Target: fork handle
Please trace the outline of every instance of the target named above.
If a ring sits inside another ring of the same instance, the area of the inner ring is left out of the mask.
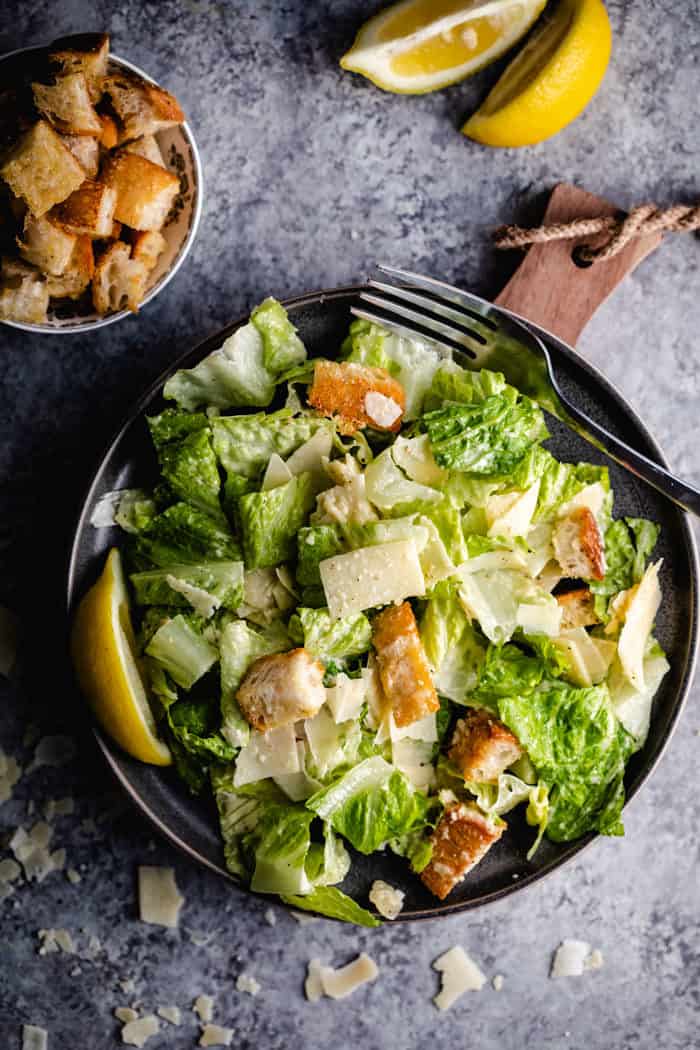
[[[682,508],[700,518],[700,489],[683,480],[628,445],[592,420],[560,395],[561,400],[577,431],[585,438],[601,449],[613,460],[646,482]]]

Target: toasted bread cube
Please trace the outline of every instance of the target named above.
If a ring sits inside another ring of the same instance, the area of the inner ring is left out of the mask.
[[[46,281],[49,294],[51,298],[68,298],[74,300],[80,298],[89,286],[94,274],[95,266],[92,239],[88,236],[77,236],[74,248],[69,264],[63,274],[59,276],[48,276]]]
[[[19,261],[11,260],[3,260],[0,281],[0,320],[10,320],[24,323],[41,324],[46,322],[49,299],[48,291],[44,281],[39,273]]]
[[[440,703],[433,681],[412,608],[407,601],[398,606],[394,605],[386,607],[375,619],[373,625],[373,643],[377,656],[377,666],[384,693],[391,707],[396,727],[403,727],[423,718],[439,709]]]
[[[59,276],[64,273],[69,264],[76,241],[76,236],[45,216],[36,218],[28,214],[24,224],[23,239],[17,239],[21,257],[44,273]]]
[[[96,103],[101,98],[103,78],[107,75],[109,54],[109,35],[102,33],[86,33],[65,37],[54,41],[49,52],[49,64],[63,75],[82,73],[85,77],[92,103]]]
[[[52,216],[69,231],[98,238],[105,238],[111,236],[117,202],[117,192],[115,188],[98,181],[87,180],[73,194],[52,211]]]
[[[179,178],[174,174],[136,154],[120,153],[107,161],[103,173],[104,182],[116,190],[117,200],[115,215],[117,220],[136,230],[160,230],[179,191]]]
[[[119,73],[106,77],[103,87],[120,122],[120,141],[126,141],[146,135],[152,135],[159,131],[176,125],[184,121],[185,117],[176,99],[169,92],[146,81],[134,74]]]
[[[262,657],[253,663],[246,674],[236,696],[241,712],[251,726],[260,731],[266,731],[314,716],[325,702],[326,694],[323,684],[324,670],[320,662],[302,647],[291,651]]]
[[[63,141],[82,166],[88,178],[93,178],[97,175],[99,168],[100,153],[98,140],[92,136],[62,135]]]
[[[117,241],[109,246],[97,262],[92,283],[93,303],[97,312],[101,315],[127,308],[136,313],[145,293],[148,272],[145,266],[131,258],[129,246],[123,242]]]
[[[162,154],[156,138],[152,135],[146,135],[128,143],[123,147],[124,152],[133,153],[141,156],[155,164],[165,168]]]
[[[601,622],[595,611],[594,597],[589,588],[583,587],[564,593],[556,595],[556,599],[562,610],[562,616],[560,630],[564,631],[579,627],[588,627]]]
[[[474,805],[455,801],[447,806],[432,836],[433,850],[431,860],[421,873],[421,880],[432,893],[443,901],[469,871],[481,860],[491,847],[502,835],[506,824],[497,824],[491,820]]]
[[[14,194],[24,200],[34,216],[42,216],[56,204],[66,199],[85,180],[85,171],[59,136],[47,122],[40,121],[23,135],[6,157],[0,168],[0,177],[7,183]]]
[[[604,578],[606,569],[603,540],[595,515],[588,507],[582,506],[575,509],[558,521],[553,532],[552,539],[555,555],[565,575],[572,578],[591,578],[599,580]]]
[[[465,717],[457,721],[448,753],[449,759],[460,771],[465,780],[477,782],[496,782],[499,776],[522,755],[522,749],[516,736],[498,719],[485,710],[473,709],[468,711]]]
[[[156,263],[166,244],[165,238],[157,231],[143,231],[135,234],[132,243],[131,257],[144,265],[149,272],[155,267]]]
[[[401,384],[391,377],[386,370],[349,362],[335,362],[320,360],[315,363],[313,382],[308,394],[309,403],[324,415],[336,418],[341,433],[351,434],[363,427],[369,426],[379,430],[396,431],[400,429],[405,403],[405,394]]]
[[[81,73],[73,73],[57,78],[55,84],[32,83],[32,89],[36,108],[63,134],[96,136],[100,134],[102,129],[100,119],[93,106],[85,76]]]
[[[110,150],[116,147],[118,143],[119,131],[116,121],[109,114],[100,114],[100,118],[102,129],[99,139],[100,144],[106,149]]]

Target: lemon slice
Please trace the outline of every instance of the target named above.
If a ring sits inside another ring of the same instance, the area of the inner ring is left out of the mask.
[[[554,135],[576,118],[595,94],[605,74],[610,58],[612,39],[609,19],[602,0],[561,0],[552,17],[545,20],[522,50],[509,65],[481,107],[462,128],[464,134],[483,144],[500,147],[516,147],[537,143]]]
[[[73,626],[71,641],[72,658],[79,682],[103,728],[127,753],[145,762],[162,766],[172,763],[172,756],[167,746],[158,736],[155,722],[135,655],[136,647],[130,616],[128,595],[119,551],[114,547],[109,553],[102,574],[80,603]]]
[[[525,34],[544,8],[546,0],[408,0],[402,0],[368,21],[360,30],[352,47],[341,59],[340,64],[345,69],[363,74],[381,88],[395,93],[420,94],[439,89],[462,79],[499,57]]]

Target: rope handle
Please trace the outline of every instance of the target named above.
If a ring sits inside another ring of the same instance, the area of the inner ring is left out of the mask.
[[[700,230],[700,205],[675,205],[666,209],[659,209],[653,202],[636,206],[626,215],[620,218],[606,217],[579,219],[566,223],[530,228],[523,228],[516,225],[506,225],[498,228],[493,235],[495,247],[500,250],[521,249],[537,244],[558,240],[591,237],[603,234],[607,235],[603,244],[596,248],[583,244],[578,251],[579,259],[591,263],[606,261],[618,254],[635,238],[659,232],[690,232]]]

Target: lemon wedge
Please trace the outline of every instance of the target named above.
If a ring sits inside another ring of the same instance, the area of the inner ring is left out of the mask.
[[[128,595],[119,551],[114,547],[109,553],[101,576],[80,602],[73,626],[71,641],[71,652],[78,680],[103,728],[126,752],[144,762],[163,766],[172,763],[171,751],[159,737],[135,654],[136,648],[130,616]]]
[[[502,55],[527,32],[544,8],[547,0],[416,0],[401,0],[365,23],[360,30],[352,47],[339,61],[344,69],[360,73],[385,90],[396,93],[421,94],[436,90],[463,79]]]
[[[465,135],[483,144],[499,147],[516,147],[538,143],[554,135],[576,118],[597,91],[608,66],[612,42],[610,22],[602,0],[562,0],[551,17],[546,19],[507,68],[480,108],[462,128]]]

